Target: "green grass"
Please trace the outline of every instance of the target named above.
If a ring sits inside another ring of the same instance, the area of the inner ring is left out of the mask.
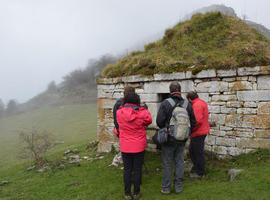
[[[57,107],[47,107],[18,115],[0,119],[0,170],[8,168],[14,164],[24,161],[20,158],[21,144],[19,138],[19,130],[31,130],[33,127],[41,130],[46,130],[54,135],[55,140],[60,141],[64,141],[64,144],[59,144],[49,152],[49,154],[58,151],[71,147],[78,144],[86,144],[87,142],[96,138],[96,104],[87,104],[83,105],[69,105]]]
[[[165,31],[164,37],[160,40],[145,46],[145,50],[134,52],[127,56],[119,60],[116,64],[109,65],[102,71],[102,77],[117,77],[140,74],[145,75],[150,75],[158,73],[170,73],[180,71],[192,70],[195,74],[204,69],[214,68],[217,69],[236,68],[246,66],[250,67],[270,64],[270,41],[260,33],[250,27],[244,22],[238,18],[226,16],[219,13],[208,13],[206,14],[197,14],[193,16],[191,20],[179,23],[172,28]]]
[[[55,163],[63,158],[63,151],[67,148],[78,148],[81,156],[96,156],[95,152],[86,150],[86,146],[89,140],[95,139],[96,133],[96,109],[95,105],[74,105],[55,108],[46,108],[0,120],[1,130],[0,182],[6,179],[10,183],[0,187],[0,199],[3,200],[71,200],[116,200],[123,199],[123,180],[122,175],[123,171],[119,168],[109,166],[113,157],[113,153],[106,154],[104,159],[91,162],[89,161],[82,161],[81,166],[66,165],[66,168],[60,169],[53,168],[45,173],[40,173],[33,171],[25,171],[30,163],[24,160],[19,160],[16,157],[19,148],[17,130],[34,126],[51,130],[59,140],[63,140],[66,142],[49,152],[48,159],[51,163]],[[246,155],[242,155],[230,160],[219,160],[207,158],[207,174],[206,178],[200,181],[191,180],[185,173],[184,184],[184,189],[183,193],[177,195],[173,194],[166,196],[160,194],[160,190],[162,171],[159,153],[146,153],[145,164],[147,167],[147,172],[144,167],[142,190],[143,195],[142,199],[150,200],[157,199],[179,199],[190,200],[194,199],[203,200],[219,199],[223,200],[232,199],[240,199],[268,200],[270,195],[270,151],[264,150],[258,150],[257,152]],[[228,182],[227,171],[229,168],[240,168],[245,170],[234,182]]]
[[[200,181],[196,180],[191,180],[186,173],[184,181],[184,191],[180,194],[173,194],[166,196],[160,194],[161,172],[156,170],[157,168],[161,169],[160,154],[147,152],[145,162],[147,170],[143,170],[142,199],[152,200],[153,199],[182,199],[189,200],[196,199],[200,200],[207,199],[225,199],[244,199],[265,200],[269,199],[270,193],[269,189],[270,185],[270,151],[260,150],[258,152],[241,156],[235,159],[222,161],[207,159],[207,177]],[[116,200],[123,199],[123,186],[122,175],[123,171],[119,168],[111,167],[108,166],[113,158],[113,154],[106,154],[104,159],[92,162],[86,161],[82,162],[81,167],[71,166],[63,170],[55,170],[40,174],[36,172],[28,172],[21,166],[17,166],[9,170],[1,177],[11,182],[8,185],[0,187],[0,199],[7,200],[15,199],[40,200],[55,199],[68,200],[72,199],[81,200],[95,199],[96,200]],[[236,167],[244,170],[234,182],[229,182],[226,174],[228,169],[232,167]],[[83,155],[91,154],[84,150],[84,146],[80,146]]]

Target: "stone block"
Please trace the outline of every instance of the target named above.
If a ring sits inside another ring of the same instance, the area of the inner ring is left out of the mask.
[[[220,126],[220,130],[223,131],[232,131],[234,129],[232,127],[224,126]]]
[[[270,88],[270,75],[265,75],[263,76],[258,76],[258,82],[257,80],[258,86],[258,90],[265,90],[263,89],[269,90]]]
[[[220,77],[231,77],[236,76],[236,69],[230,69],[228,70],[217,70],[217,76]]]
[[[209,105],[208,108],[209,112],[212,113],[220,113],[220,106],[215,106]]]
[[[256,114],[257,113],[257,109],[255,108],[237,108],[237,114]]]
[[[226,126],[233,127],[241,127],[242,125],[242,115],[236,114],[232,114],[230,115],[226,115],[225,120],[225,122]]]
[[[136,75],[132,75],[134,76],[128,76],[122,77],[122,82],[126,83],[130,83],[145,82],[154,81],[154,77],[150,75],[151,76]]]
[[[262,69],[258,66],[254,67],[246,67],[238,68],[237,71],[238,75],[241,76],[253,75],[257,75],[260,74],[261,70]]]
[[[216,137],[211,135],[207,135],[206,140],[205,141],[206,145],[215,145],[216,141],[215,142]]]
[[[207,102],[209,102],[209,94],[207,93],[197,93],[199,97],[200,98]]]
[[[227,155],[227,147],[221,146],[214,146],[213,149],[214,152],[218,154],[225,155]]]
[[[263,148],[270,149],[270,139],[268,139],[262,138],[264,139],[256,138],[249,138],[251,139],[245,138],[239,138],[238,140],[237,138],[236,146],[240,148]]]
[[[157,114],[160,104],[158,103],[147,103],[148,109],[151,114],[152,118],[152,124],[149,125],[149,128],[155,128],[157,127],[156,122],[156,118]]]
[[[210,78],[218,76],[216,75],[216,71],[214,69],[211,69],[207,70],[203,70],[194,76],[197,78]]]
[[[237,91],[248,90],[252,90],[253,88],[253,86],[251,82],[247,81],[237,81],[235,82],[229,83],[229,89],[232,91]]]
[[[222,81],[228,82],[232,82],[236,80],[236,78],[235,77],[232,77],[228,78],[222,78]]]
[[[227,114],[232,114],[236,113],[236,110],[238,109],[234,108],[228,108],[224,106],[221,106],[220,109],[221,109],[220,113]]]
[[[252,101],[248,102],[244,102],[244,107],[249,108],[256,108],[257,107],[257,103],[255,102]]]
[[[169,93],[169,86],[171,82],[148,82],[144,84],[144,92],[147,93],[155,93],[153,92],[160,93]]]
[[[258,105],[258,114],[270,114],[270,102],[260,102]]]
[[[255,76],[248,76],[248,81],[253,82],[257,82],[257,77]]]
[[[222,106],[226,105],[226,102],[218,101],[219,102],[210,101],[210,104],[208,105],[218,106]]]
[[[226,114],[210,114],[209,118],[211,119],[209,120],[217,125],[224,125],[225,124]]]
[[[254,91],[238,91],[237,93],[237,97],[239,101],[269,101],[270,99],[270,90],[258,90]]]
[[[198,84],[196,88],[196,91],[199,92],[207,92],[211,93],[228,91],[228,83],[223,81],[211,81],[209,82],[203,82]]]
[[[239,76],[241,77],[236,77],[236,80],[239,81],[247,81],[248,80],[248,76],[241,76],[243,77]]]
[[[253,90],[257,90],[258,88],[258,84],[257,83],[253,83],[252,88]]]
[[[250,128],[234,128],[233,135],[233,136],[237,137],[246,138],[250,138],[254,137],[254,129]]]
[[[187,92],[194,91],[195,86],[194,88],[194,82],[191,80],[185,80],[183,81],[179,81],[179,82],[181,86],[181,90],[183,93]]]
[[[225,136],[226,134],[226,132],[224,131],[211,129],[210,131],[210,135],[217,136],[222,137],[220,136]]]
[[[228,147],[227,149],[227,153],[232,156],[236,156],[242,154],[243,152],[243,150],[239,148],[235,147]]]
[[[217,137],[216,140],[216,145],[221,146],[235,147],[236,145],[236,140],[232,138],[221,137]]]
[[[255,133],[255,137],[258,138],[263,138],[270,139],[270,130],[268,129],[266,130],[262,129],[256,129],[254,135]]]
[[[155,93],[142,93],[141,95],[140,93],[141,102],[147,102],[145,103],[153,102],[158,103],[159,99],[157,94]]]
[[[157,81],[172,80],[182,80],[186,78],[185,73],[186,72],[176,72],[178,73],[162,74],[155,74],[154,76],[154,80]]]
[[[229,101],[226,103],[226,107],[231,108],[237,108],[241,107],[243,103],[239,101]]]
[[[261,128],[262,129],[270,129],[270,115],[266,114],[261,114],[259,115],[245,115],[243,116],[242,127]]]
[[[213,101],[233,101],[237,100],[237,99],[236,95],[213,95],[211,99]]]

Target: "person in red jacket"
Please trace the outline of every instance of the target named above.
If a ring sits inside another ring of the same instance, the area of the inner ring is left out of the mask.
[[[147,145],[146,132],[146,127],[152,123],[152,119],[151,115],[146,106],[140,106],[140,98],[138,94],[134,93],[128,93],[124,98],[124,105],[119,108],[116,114],[119,127],[119,144],[122,155],[124,166],[124,181],[125,199],[130,200],[132,199],[131,190],[131,186],[132,182],[133,182],[134,186],[133,199],[139,199],[141,195],[140,190],[141,181],[142,175],[142,168],[144,160],[144,152]],[[132,180],[131,181],[133,173],[133,181]]]
[[[208,110],[208,106],[206,102],[199,98],[198,94],[195,92],[189,92],[187,95],[187,99],[192,103],[192,107],[195,115],[196,120],[196,124],[194,128],[192,129],[189,150],[190,157],[192,161],[193,165],[190,175],[191,178],[200,178],[204,176],[205,172],[205,168],[204,147],[204,142],[207,135],[210,131],[210,126],[208,121],[209,115]]]

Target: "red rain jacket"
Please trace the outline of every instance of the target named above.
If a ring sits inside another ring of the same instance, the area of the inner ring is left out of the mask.
[[[197,99],[192,100],[192,106],[195,116],[196,120],[196,124],[192,131],[191,137],[193,138],[196,137],[206,135],[210,132],[210,126],[208,120],[209,116],[208,111],[208,106],[206,102],[199,98],[195,98]]]
[[[152,123],[152,118],[150,113],[147,109],[143,107],[139,107],[138,105],[130,104],[125,104],[125,105],[121,107],[117,111],[117,121],[119,125],[119,137],[120,151],[126,153],[136,153],[144,151],[147,145],[146,132],[146,126],[147,126]],[[132,108],[135,106],[137,106],[137,109]]]

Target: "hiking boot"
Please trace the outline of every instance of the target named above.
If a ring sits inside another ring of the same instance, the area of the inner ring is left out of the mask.
[[[134,194],[133,196],[133,200],[139,200],[141,196],[141,193],[137,193],[139,194]]]
[[[161,193],[164,194],[170,194],[170,190],[162,189],[161,188]]]
[[[132,200],[132,196],[130,195],[126,195],[124,196],[125,200]]]

